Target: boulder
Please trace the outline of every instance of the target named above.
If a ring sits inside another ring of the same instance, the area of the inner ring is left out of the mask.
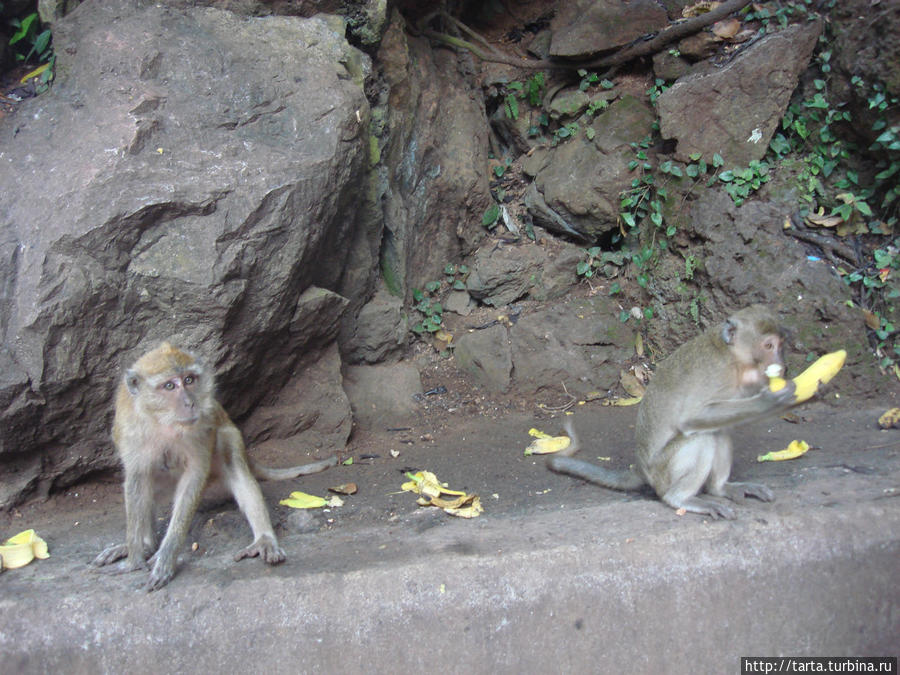
[[[251,438],[283,437],[299,444],[310,413],[279,402],[296,400],[309,368],[335,370],[333,343],[347,312],[355,313],[370,296],[380,236],[359,198],[366,178],[368,104],[363,89],[369,58],[347,44],[340,18],[246,17],[215,9],[112,0],[88,0],[53,26],[58,78],[51,92],[22,103],[15,115],[0,120],[0,184],[5,186],[0,212],[0,334],[0,463],[4,468],[0,504],[66,484],[88,472],[116,465],[108,439],[110,404],[121,366],[164,337],[201,352],[217,367],[221,401],[239,424],[256,405],[269,400],[287,417],[277,425],[249,424]],[[347,403],[332,391],[326,405],[336,416],[318,429],[315,444],[343,446],[349,431]]]
[[[821,21],[793,25],[781,31],[766,36],[742,50],[726,65],[718,68],[704,61],[661,94],[657,102],[662,137],[677,140],[676,158],[687,162],[691,154],[698,153],[708,161],[717,153],[723,157],[727,167],[746,167],[750,161],[761,159],[767,151],[770,140],[778,128],[801,74],[807,67],[822,28]]]

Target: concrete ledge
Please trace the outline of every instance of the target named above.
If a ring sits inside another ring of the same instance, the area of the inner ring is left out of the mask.
[[[378,527],[345,536],[339,532],[292,537],[293,559],[280,567],[231,565],[224,553],[192,562],[166,589],[149,595],[134,590],[137,575],[109,576],[87,570],[83,560],[58,560],[55,568],[35,566],[29,575],[0,575],[0,644],[4,672],[288,672],[583,672],[712,673],[739,672],[739,656],[806,655],[897,655],[900,629],[900,500],[885,498],[833,507],[787,508],[784,517],[775,509],[755,517],[748,508],[736,522],[709,522],[693,516],[673,520],[664,506],[646,500],[469,523],[456,521],[419,531]],[[384,562],[357,568],[353,552],[382,550]],[[326,560],[343,560],[343,570],[311,571]]]

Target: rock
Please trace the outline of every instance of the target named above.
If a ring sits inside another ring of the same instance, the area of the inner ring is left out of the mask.
[[[336,343],[331,342],[325,349],[306,353],[295,368],[295,374],[284,387],[257,405],[241,424],[247,444],[264,453],[274,466],[296,465],[311,461],[312,454],[320,455],[319,451],[333,452],[343,449],[351,432],[352,422],[350,402],[342,387],[341,362]]]
[[[310,511],[310,509],[297,509],[291,508],[285,520],[285,526],[289,533],[294,534],[306,534],[318,532],[321,526],[319,521]]]
[[[418,370],[412,365],[405,363],[365,366],[350,366],[345,369],[344,388],[350,400],[356,422],[360,427],[381,429],[405,425],[415,422],[421,416],[421,406],[414,397],[423,393],[421,381]]]
[[[499,323],[488,328],[464,334],[458,338],[454,352],[454,358],[459,368],[473,376],[478,383],[493,391],[503,392],[508,389],[511,381],[512,361],[507,328]]]
[[[689,72],[691,67],[690,63],[685,59],[679,56],[675,56],[666,49],[657,53],[653,57],[653,66],[654,74],[657,78],[669,81],[675,80]]]
[[[585,132],[531,158],[525,170],[536,177],[526,194],[526,204],[535,222],[551,231],[585,240],[593,240],[617,227],[620,193],[629,186],[633,176],[628,166],[634,155],[628,144],[651,133],[655,113],[634,96],[624,95],[590,123],[592,139],[588,140]]]
[[[529,243],[521,245],[503,245],[482,247],[476,254],[470,266],[471,271],[466,281],[466,287],[470,296],[488,305],[497,307],[512,303],[526,295],[534,284],[544,259],[544,252]]]
[[[443,307],[445,311],[453,312],[462,316],[468,316],[477,305],[467,291],[457,291],[453,290],[447,295],[443,302]]]
[[[384,213],[385,226],[381,252],[381,269],[389,291],[408,298],[412,288],[421,288],[433,278],[435,271],[471,252],[486,234],[480,220],[492,201],[486,168],[490,131],[481,91],[461,72],[457,55],[448,49],[432,49],[426,38],[411,38],[400,15],[395,9],[377,55],[387,89],[379,94],[385,102],[376,112],[384,116],[383,128],[372,135],[370,141],[381,156],[370,191]]]
[[[576,396],[583,396],[589,392],[609,390],[617,384],[621,363],[633,353],[634,334],[619,321],[617,304],[607,297],[595,296],[590,298],[557,305],[523,316],[510,331],[514,378],[517,391],[522,394],[535,394],[545,389],[568,392]]]
[[[332,343],[347,311],[355,312],[370,296],[380,236],[358,195],[365,192],[368,105],[363,89],[369,58],[346,43],[341,19],[276,17],[248,19],[216,9],[106,0],[85,3],[53,25],[58,80],[48,93],[22,103],[15,114],[0,120],[0,184],[5,185],[0,217],[0,269],[3,374],[0,383],[0,457],[6,503],[21,497],[23,488],[38,494],[116,464],[109,442],[110,401],[121,366],[164,337],[199,351],[217,366],[221,401],[238,422],[262,400],[293,400],[305,377],[299,369],[317,367],[309,353],[328,359],[321,366],[336,374]],[[284,429],[302,429],[307,412],[284,406]],[[320,434],[340,443],[346,424],[335,423]]]
[[[578,59],[625,45],[647,33],[657,32],[668,24],[667,12],[654,0],[574,0],[559,3],[556,15],[551,24],[553,35],[550,47],[550,56]]]
[[[408,334],[408,330],[402,300],[392,295],[382,286],[372,299],[361,309],[352,328],[352,333],[342,340],[342,352],[349,363],[377,363],[390,356],[396,355],[405,344]]]
[[[620,364],[633,353],[634,335],[618,318],[619,310],[615,302],[606,296],[595,296],[590,298],[574,300],[524,314],[509,328],[500,324],[464,334],[457,340],[454,356],[459,367],[473,376],[477,383],[494,391],[503,392],[514,386],[517,394],[532,395],[547,389],[583,396],[589,392],[609,390],[618,382]]]
[[[676,82],[660,96],[657,102],[662,137],[677,139],[676,158],[687,162],[691,154],[698,153],[708,160],[717,152],[725,159],[727,167],[743,167],[765,155],[769,142],[779,125],[801,73],[805,70],[822,29],[822,21],[798,24],[763,38],[741,51],[724,67],[716,68],[704,63]]]

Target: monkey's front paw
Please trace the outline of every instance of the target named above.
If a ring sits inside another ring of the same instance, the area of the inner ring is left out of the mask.
[[[286,554],[278,544],[274,537],[267,535],[262,535],[254,543],[235,554],[234,560],[238,561],[245,558],[255,557],[259,557],[269,564],[277,564],[283,562],[286,558]]]
[[[771,400],[775,405],[782,406],[789,406],[795,403],[795,396],[797,389],[796,383],[792,380],[787,380],[785,385],[777,391],[772,391],[768,386],[763,389],[762,394],[765,398]]]

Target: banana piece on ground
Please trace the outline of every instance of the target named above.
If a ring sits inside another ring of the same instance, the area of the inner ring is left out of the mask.
[[[820,385],[826,383],[832,379],[842,367],[846,358],[846,350],[838,350],[821,357],[793,379],[796,386],[794,402],[798,403],[806,401],[814,395]],[[770,390],[774,392],[780,390],[786,386],[786,380],[780,376],[782,371],[780,366],[771,367],[767,370]]]

